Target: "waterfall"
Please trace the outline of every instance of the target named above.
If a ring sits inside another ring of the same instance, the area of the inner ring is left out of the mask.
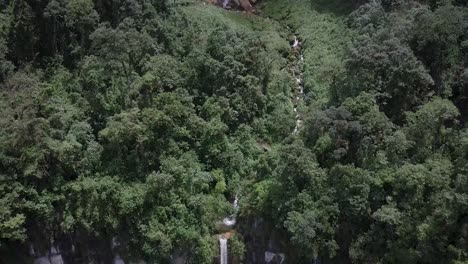
[[[229,227],[231,227],[235,225],[236,223],[236,216],[238,209],[238,195],[236,195],[233,203],[233,207],[235,211],[232,215],[223,219],[223,224]]]
[[[235,225],[236,224],[236,220],[235,217],[231,216],[231,217],[224,218],[223,220],[223,224],[229,227],[231,227]]]
[[[296,124],[294,129],[293,134],[297,134],[302,124],[301,116],[298,111],[297,107],[301,102],[302,98],[304,95],[304,91],[302,75],[299,64],[303,62],[304,58],[301,48],[301,43],[295,35],[294,37],[294,41],[292,45],[292,51],[296,58],[295,65],[290,68],[292,74],[296,81],[296,87],[294,90],[295,98],[293,95],[293,110],[295,114],[295,122]],[[299,72],[299,74],[296,73]]]
[[[228,262],[228,254],[227,241],[232,235],[234,231],[233,230],[236,223],[236,216],[239,210],[238,200],[238,196],[237,193],[232,204],[234,211],[230,216],[224,218],[222,222],[218,227],[220,232],[221,231],[225,233],[219,235],[220,258],[220,263],[223,264],[227,264]]]
[[[237,212],[238,208],[238,196],[236,193],[235,199],[233,205],[234,208]]]
[[[294,42],[292,47],[295,48],[297,48],[299,45],[299,41],[295,35],[294,40]]]
[[[228,253],[227,244],[227,240],[225,237],[221,236],[219,237],[220,249],[220,264],[228,264]]]

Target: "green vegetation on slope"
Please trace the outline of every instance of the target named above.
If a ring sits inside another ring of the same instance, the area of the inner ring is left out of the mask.
[[[58,248],[65,263],[112,263],[117,255],[127,262],[144,260],[148,263],[171,263],[176,257],[188,263],[212,263],[219,253],[217,223],[234,212],[231,202],[236,195],[241,199],[236,228],[229,243],[231,256],[243,263],[258,263],[271,250],[285,253],[288,263],[390,263],[426,263],[459,264],[468,262],[468,107],[468,12],[466,0],[398,0],[364,1],[328,0],[294,1],[264,0],[258,16],[229,11],[196,1],[136,0],[0,0],[0,263],[28,263]],[[298,134],[292,134],[295,120],[290,95],[296,84],[289,72],[294,57],[287,39],[292,31],[303,40],[305,89],[310,97],[300,114],[304,123]]]
[[[170,7],[160,1],[126,1],[116,2],[81,0],[45,1],[40,5],[21,0],[2,3],[0,51],[1,68],[0,127],[0,189],[2,193],[0,208],[0,249],[3,262],[28,262],[26,253],[31,245],[38,256],[45,255],[52,245],[59,246],[67,262],[89,263],[95,261],[108,263],[116,253],[127,261],[142,259],[155,263],[168,263],[172,256],[181,255],[192,263],[210,263],[217,254],[216,223],[232,212],[229,202],[245,179],[253,175],[253,166],[261,152],[256,143],[258,137],[268,141],[279,141],[289,134],[294,124],[288,98],[291,78],[285,70],[287,60],[283,56],[289,48],[275,23],[265,22],[262,18],[238,14],[200,3]],[[108,246],[116,238],[122,246],[113,249]]]
[[[344,52],[346,47],[350,44],[354,32],[346,26],[345,21],[347,16],[352,10],[350,5],[337,0],[291,0],[287,1],[277,0],[268,0],[263,3],[261,10],[263,16],[271,17],[281,23],[285,26],[289,26],[294,33],[302,40],[303,46],[304,62],[304,73],[305,91],[311,103],[323,105],[327,103],[330,98],[331,85],[338,74],[343,68]]]
[[[271,0],[264,3],[264,14],[276,17],[296,30],[298,36],[304,38],[306,72],[314,56],[319,65],[306,79],[306,84],[312,80],[324,84],[323,89],[328,94],[320,96],[318,106],[312,101],[304,119],[304,127],[299,138],[286,141],[277,151],[264,154],[257,167],[257,181],[249,191],[247,210],[271,223],[289,247],[284,248],[293,263],[309,263],[317,257],[326,263],[466,263],[468,243],[466,209],[468,205],[467,181],[466,122],[466,90],[468,20],[466,2],[459,1],[369,1],[345,17],[347,8],[337,9],[339,1],[320,2],[282,1]],[[326,70],[334,74],[324,74]]]

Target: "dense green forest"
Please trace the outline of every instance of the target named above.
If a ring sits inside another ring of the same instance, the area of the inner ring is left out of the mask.
[[[468,264],[468,0],[272,0],[252,1],[253,10],[241,11],[245,0],[226,11],[220,4],[198,0],[0,0],[0,263],[59,263],[51,260],[59,254],[61,263],[220,263],[219,224],[226,216],[236,215],[237,223],[228,233],[229,263],[281,263],[267,256],[281,256],[283,263],[390,263]]]

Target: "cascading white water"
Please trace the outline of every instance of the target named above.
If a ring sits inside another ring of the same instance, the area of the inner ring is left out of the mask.
[[[238,197],[236,194],[235,199],[233,203],[233,206],[235,210],[234,214],[230,216],[223,219],[223,224],[229,227],[231,227],[235,225],[236,223],[236,216],[238,208]]]
[[[221,236],[219,237],[220,249],[220,264],[228,264],[228,253],[227,244],[227,240],[225,237]]]
[[[234,209],[234,213],[228,217],[224,218],[221,227],[222,225],[222,230],[224,230],[224,232],[233,230],[234,226],[236,223],[236,216],[239,209],[238,202],[238,196],[236,195],[232,205]],[[220,263],[223,264],[227,264],[228,262],[228,254],[227,241],[230,236],[230,233],[225,233],[224,235],[220,235],[219,237],[220,251]]]
[[[238,210],[238,196],[236,193],[235,199],[233,203],[233,206],[236,211]]]
[[[301,50],[301,44],[297,38],[298,37],[294,36],[294,41],[292,45],[293,52],[294,54],[295,52],[297,61],[296,62],[296,69],[291,69],[291,72],[296,81],[296,97],[292,100],[294,100],[294,107],[293,109],[295,114],[296,124],[294,129],[293,134],[296,134],[299,130],[302,124],[301,116],[298,112],[297,108],[301,100],[304,95],[304,90],[303,86],[302,73],[297,76],[296,75],[296,70],[297,70],[301,69],[297,66],[302,62],[303,62],[304,58],[303,54]]]
[[[295,35],[294,39],[295,37],[294,41],[293,46],[291,47],[296,48],[299,46],[299,41]]]
[[[233,226],[236,224],[236,220],[235,217],[228,217],[223,219],[223,224],[226,226],[232,227]]]

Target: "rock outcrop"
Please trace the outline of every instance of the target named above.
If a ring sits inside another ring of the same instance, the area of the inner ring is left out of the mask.
[[[240,6],[241,6],[243,10],[248,11],[249,11],[249,12],[253,10],[253,7],[249,0],[239,0],[240,2]]]
[[[254,4],[258,1],[256,0],[218,0],[217,2],[219,6],[225,9],[236,9],[243,10],[249,12],[255,11],[254,10]]]

